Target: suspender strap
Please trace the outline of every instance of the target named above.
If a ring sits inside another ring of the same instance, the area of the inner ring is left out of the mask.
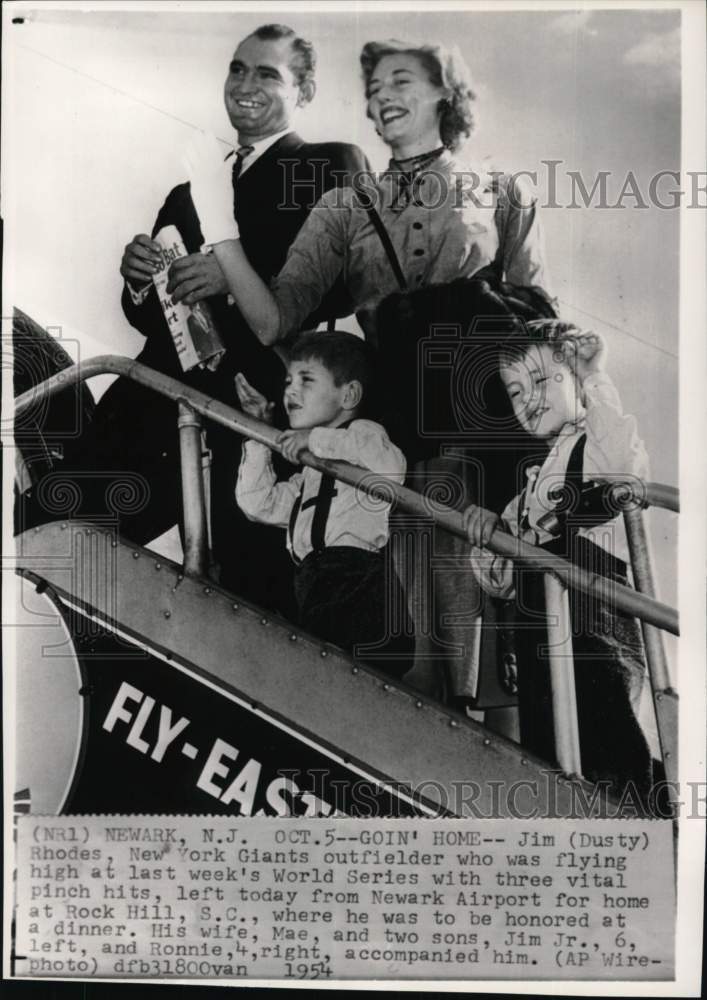
[[[354,190],[362,206],[367,213],[372,224],[382,244],[401,291],[407,291],[408,286],[390,237],[380,216],[373,204],[370,195],[361,188],[359,184],[354,181]]]
[[[497,177],[492,179],[491,190],[497,195],[497,205],[494,215],[494,219],[498,241],[498,247],[493,261],[487,267],[491,273],[499,282],[504,280],[504,255],[505,235],[509,205],[508,195],[502,189]],[[478,272],[474,277],[480,277],[482,272]]]
[[[580,491],[584,480],[583,468],[586,439],[586,434],[582,434],[576,442],[573,447],[568,460],[565,477],[566,489]],[[560,522],[567,543],[578,534],[578,526],[570,522],[575,510],[564,511],[560,518]]]
[[[310,538],[312,550],[316,552],[325,549],[325,540],[326,528],[334,496],[337,494],[336,481],[332,476],[322,473],[318,494],[303,502],[304,483],[292,509],[289,522],[288,531],[292,556],[297,565],[302,561],[295,553],[293,547],[295,526],[299,514],[310,507],[314,507]]]
[[[315,507],[311,527],[311,543],[313,551],[322,551],[325,547],[325,531],[333,499],[337,492],[335,478],[329,475],[322,474],[320,486],[317,497],[313,502]]]
[[[398,259],[390,237],[380,216],[376,209],[371,204],[366,210],[384,248],[401,291],[406,291],[408,287]]]
[[[605,484],[592,478],[585,478],[583,467],[586,433],[577,442],[569,458],[566,479],[579,494],[579,501],[570,513],[576,530],[582,526],[592,526],[612,520],[618,511]]]
[[[293,548],[294,534],[294,529],[302,504],[304,489],[304,483],[303,481],[299,494],[296,499],[291,512],[288,527],[288,537],[290,545],[290,551],[293,559],[298,565],[301,561],[296,555]]]
[[[584,453],[586,442],[586,434],[582,434],[573,447],[569,457],[566,470],[565,481],[580,487],[584,479],[583,474]]]
[[[318,493],[316,497],[312,497],[303,502],[304,482],[291,512],[288,529],[292,557],[297,565],[302,561],[295,555],[293,546],[295,525],[300,512],[314,506],[310,539],[312,550],[316,552],[322,551],[326,546],[325,542],[326,528],[331,509],[332,502],[338,491],[335,478],[326,474],[322,474]],[[336,429],[345,430],[353,422],[349,420],[342,424]]]
[[[586,434],[582,434],[574,444],[568,460],[562,487],[556,487],[549,493],[549,499],[559,501],[565,496],[573,497],[575,490],[580,491],[584,480],[583,469]],[[576,534],[577,528],[568,524],[568,515],[573,515],[575,511],[562,510],[558,512],[550,511],[539,520],[538,524],[550,532],[564,538],[571,534]],[[528,484],[524,490],[518,512],[518,528],[520,535],[528,526],[528,521],[524,511],[528,508],[531,488]]]

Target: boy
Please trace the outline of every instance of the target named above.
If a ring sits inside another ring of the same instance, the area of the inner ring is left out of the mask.
[[[555,319],[528,323],[528,337],[503,343],[500,356],[500,373],[518,423],[532,436],[547,443],[549,451],[544,463],[527,471],[525,489],[506,506],[502,518],[473,505],[463,515],[472,547],[472,568],[485,592],[501,599],[515,597],[521,744],[548,761],[555,759],[549,677],[543,574],[524,567],[514,570],[513,561],[494,555],[484,548],[497,526],[528,542],[573,560],[589,570],[626,584],[626,565],[596,541],[615,541],[610,522],[617,512],[606,504],[606,490],[592,483],[593,478],[646,479],[649,463],[633,417],[624,415],[616,388],[604,370],[606,351],[602,338]],[[648,792],[651,775],[651,755],[635,714],[646,670],[637,622],[598,600],[570,590],[570,608],[582,771],[591,780],[607,779],[614,794],[621,795],[630,780],[642,798]]]
[[[307,466],[286,481],[276,481],[270,449],[254,441],[246,442],[236,488],[236,501],[249,519],[287,528],[287,547],[295,563],[295,597],[301,625],[313,633],[352,652],[359,646],[375,645],[380,656],[366,655],[366,661],[387,673],[400,677],[410,666],[411,643],[406,606],[398,578],[382,552],[388,541],[388,504]],[[352,334],[333,331],[306,333],[297,338],[291,350],[284,399],[291,427],[278,438],[286,458],[296,465],[304,448],[318,457],[347,461],[403,483],[406,465],[402,452],[392,444],[382,426],[361,416],[372,394],[373,370],[368,345]],[[238,374],[235,384],[244,413],[269,423],[272,406]],[[404,627],[390,627],[395,614]]]

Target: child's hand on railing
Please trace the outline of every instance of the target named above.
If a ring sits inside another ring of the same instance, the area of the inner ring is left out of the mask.
[[[471,544],[478,548],[485,548],[494,531],[502,525],[501,519],[496,514],[476,505],[471,505],[463,512],[463,524]]]
[[[282,453],[287,460],[295,465],[300,464],[299,459],[301,452],[308,448],[310,429],[302,429],[296,430],[290,429],[282,433],[278,439],[278,443],[281,447]]]
[[[497,515],[477,505],[471,505],[463,512],[463,524],[472,547],[470,557],[471,566],[475,576],[484,590],[493,596],[503,598],[511,597],[514,589],[513,574],[513,561],[490,551],[486,547],[495,530],[503,528],[503,523]]]
[[[238,373],[235,377],[235,387],[242,409],[245,414],[268,424],[272,424],[273,418],[274,403],[267,400],[263,395],[250,385],[242,373]]]
[[[592,331],[585,331],[575,336],[568,337],[561,341],[563,351],[566,362],[581,384],[589,376],[603,371],[606,363],[607,350],[604,338]]]

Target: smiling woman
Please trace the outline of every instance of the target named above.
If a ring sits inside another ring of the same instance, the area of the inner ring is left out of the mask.
[[[361,60],[368,102],[367,115],[375,122],[378,133],[391,148],[397,159],[405,159],[431,148],[430,144],[440,139],[444,146],[455,150],[473,129],[472,103],[475,97],[464,63],[450,56],[439,46],[425,46],[414,49],[397,42],[367,43],[362,52]]]

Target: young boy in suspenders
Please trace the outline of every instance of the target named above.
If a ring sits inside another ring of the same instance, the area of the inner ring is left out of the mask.
[[[391,561],[385,558],[384,550],[387,544],[389,504],[307,466],[285,481],[276,481],[270,448],[250,440],[245,445],[236,488],[236,501],[249,519],[287,528],[287,546],[295,565],[295,595],[301,627],[353,653],[392,676],[401,676],[411,665],[411,628],[406,628],[407,606]],[[290,351],[284,401],[291,428],[279,437],[284,456],[296,466],[301,452],[308,448],[316,457],[346,461],[402,484],[407,466],[402,452],[391,443],[382,425],[362,417],[373,394],[373,363],[366,342],[348,333],[331,331],[300,334]],[[268,422],[272,405],[238,374],[235,384],[244,413]]]
[[[532,436],[547,443],[549,451],[542,465],[526,470],[523,490],[508,504],[501,517],[471,505],[464,514],[472,550],[471,567],[485,591],[495,597],[515,600],[515,612],[521,744],[546,760],[555,760],[543,574],[492,553],[484,547],[496,527],[575,562],[589,571],[625,585],[627,564],[614,554],[622,545],[615,529],[616,506],[607,501],[607,489],[594,480],[608,479],[646,480],[649,463],[633,417],[624,413],[616,387],[604,370],[606,350],[602,338],[559,320],[541,320],[527,324],[528,335],[504,342],[500,350],[500,373],[518,422]],[[648,792],[652,774],[650,752],[636,716],[646,666],[637,622],[603,601],[570,590],[570,608],[581,761],[585,778],[608,781],[612,792],[620,798],[631,781],[641,801]]]

